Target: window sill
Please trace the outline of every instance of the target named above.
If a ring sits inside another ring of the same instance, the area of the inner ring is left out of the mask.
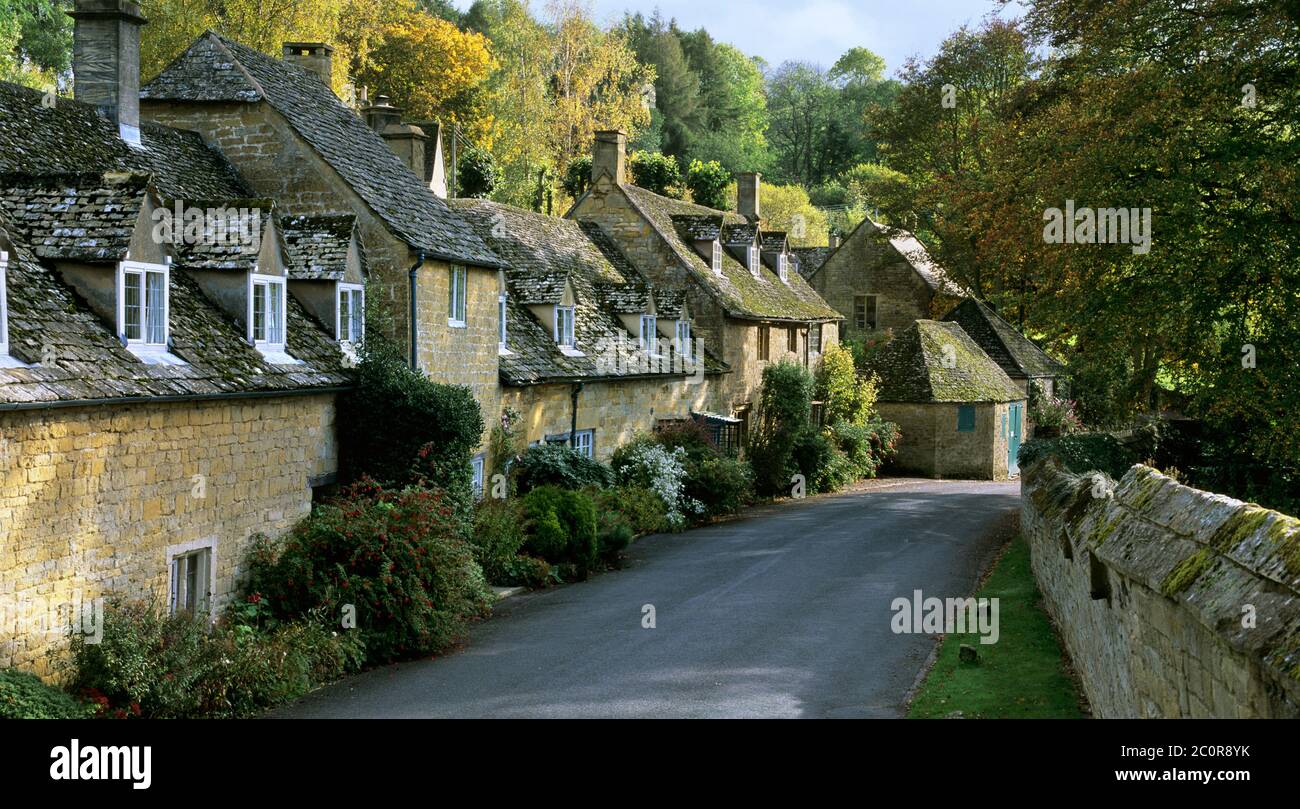
[[[6,353],[0,353],[0,368],[23,368],[30,367],[29,365]]]
[[[277,365],[297,365],[304,363],[288,354],[286,348],[282,346],[274,346],[259,345],[254,346],[268,364]]]
[[[143,364],[156,365],[182,366],[190,363],[167,351],[164,347],[145,344],[141,345],[128,344],[125,348]]]
[[[448,326],[451,328],[466,328],[467,326],[466,321],[461,321],[448,318]]]
[[[576,347],[559,345],[559,347],[562,354],[571,357],[584,357],[587,355]]]
[[[503,345],[498,345],[498,356],[514,356],[515,352],[512,351],[507,347]]]

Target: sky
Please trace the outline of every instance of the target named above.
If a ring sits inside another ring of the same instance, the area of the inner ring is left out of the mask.
[[[828,68],[849,48],[863,45],[884,58],[891,78],[909,55],[933,56],[946,35],[967,23],[976,25],[991,11],[1006,19],[1024,13],[1018,2],[1006,8],[994,0],[591,0],[596,18],[606,24],[621,19],[625,11],[640,12],[648,16],[657,8],[664,18],[675,18],[686,31],[704,27],[717,40],[731,43],[749,55],[760,56],[774,67],[787,60],[810,61]],[[542,13],[546,0],[532,0],[535,13]],[[460,9],[467,9],[473,0],[454,0]]]

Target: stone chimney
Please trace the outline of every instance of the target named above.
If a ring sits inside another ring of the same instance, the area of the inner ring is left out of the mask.
[[[830,229],[828,232],[828,247],[833,250],[839,247],[841,242],[840,234],[834,229]]]
[[[761,216],[760,195],[760,188],[761,174],[754,172],[744,172],[735,174],[737,186],[737,211],[752,224],[758,223]]]
[[[284,61],[297,65],[318,75],[327,86],[332,86],[332,61],[333,47],[327,44],[318,42],[285,42],[282,47],[282,57]]]
[[[77,100],[97,107],[101,113],[117,124],[121,138],[134,145],[139,145],[140,28],[147,23],[141,12],[139,4],[133,0],[76,0],[74,11],[67,13],[75,20],[73,49],[74,95]]]
[[[426,150],[429,139],[424,130],[418,126],[402,123],[401,118],[401,109],[392,105],[388,96],[380,94],[376,96],[374,104],[363,107],[361,113],[368,125],[385,140],[388,145],[423,183],[428,183]]]
[[[604,174],[609,175],[614,183],[621,185],[626,182],[626,133],[616,130],[603,130],[594,133],[591,180],[593,185]]]
[[[439,198],[446,199],[448,195],[448,184],[443,145],[443,127],[439,122],[433,121],[414,122],[428,137],[424,150],[423,179],[428,188]]]
[[[383,94],[376,96],[373,104],[362,107],[361,113],[368,126],[378,133],[382,133],[390,125],[401,125],[401,109],[392,105],[390,97]]]

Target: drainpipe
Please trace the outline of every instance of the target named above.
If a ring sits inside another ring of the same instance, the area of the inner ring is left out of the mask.
[[[409,287],[410,309],[409,313],[410,325],[410,365],[413,370],[418,370],[418,358],[417,347],[418,343],[417,312],[417,277],[418,271],[425,262],[425,255],[423,250],[418,250],[416,263],[409,269]]]
[[[580,382],[574,384],[571,390],[571,403],[572,401],[571,411],[570,448],[576,450],[576,433],[578,402],[579,396],[584,388],[584,384]]]

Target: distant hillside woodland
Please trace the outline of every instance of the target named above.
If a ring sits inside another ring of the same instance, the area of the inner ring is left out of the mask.
[[[144,0],[144,76],[152,76],[206,28],[275,55],[284,41],[324,41],[335,45],[334,89],[352,101],[360,87],[390,96],[408,119],[453,122],[459,132],[459,191],[561,216],[585,184],[592,131],[617,126],[632,135],[634,179],[642,187],[727,208],[733,171],[763,171],[766,226],[790,231],[796,245],[824,245],[828,226],[847,232],[867,214],[914,230],[953,276],[1070,364],[1083,415],[1092,425],[1127,424],[1138,414],[1169,409],[1202,418],[1230,456],[1294,471],[1300,452],[1300,139],[1300,6],[1281,0],[1029,0],[1024,20],[997,20],[949,33],[934,58],[904,63],[890,80],[880,56],[855,47],[828,66],[811,61],[769,65],[701,31],[684,31],[672,21],[636,14],[603,28],[580,0],[555,0],[539,7],[520,0],[479,0],[464,14],[441,0]],[[70,0],[0,0],[0,79],[66,90],[71,43]],[[1044,210],[1067,207],[1151,209],[1151,249],[1138,253],[1131,244],[1058,244],[1044,238]]]

